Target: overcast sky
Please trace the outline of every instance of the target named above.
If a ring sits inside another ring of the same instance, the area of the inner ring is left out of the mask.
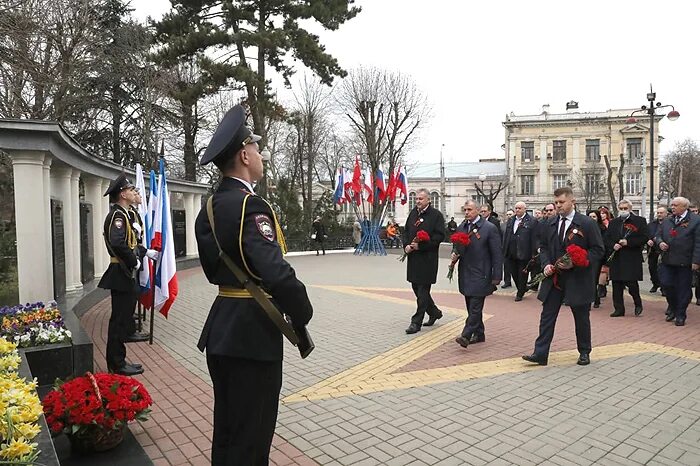
[[[502,123],[506,114],[512,111],[519,115],[540,113],[543,104],[550,104],[551,113],[564,113],[566,101],[579,101],[581,111],[602,111],[619,108],[633,108],[645,104],[650,82],[662,104],[673,104],[682,115],[676,122],[662,120],[660,133],[665,139],[661,147],[662,154],[671,150],[676,142],[689,138],[700,141],[699,129],[698,16],[700,9],[694,2],[590,0],[586,2],[550,1],[505,1],[471,2],[455,0],[357,0],[363,11],[336,32],[321,32],[321,41],[346,70],[365,64],[410,74],[431,102],[433,118],[421,136],[423,145],[415,149],[410,158],[437,163],[442,143],[446,161],[475,161],[480,158],[503,156],[504,130]],[[132,0],[135,16],[142,19],[149,15],[157,19],[170,8],[170,0]]]

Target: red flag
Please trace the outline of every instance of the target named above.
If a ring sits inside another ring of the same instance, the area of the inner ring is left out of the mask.
[[[356,155],[356,158],[353,175],[352,182],[352,187],[355,193],[360,193],[362,190],[361,175],[361,171],[359,159]]]
[[[391,202],[395,201],[396,195],[396,179],[395,170],[390,170],[389,178],[386,190],[386,198]]]

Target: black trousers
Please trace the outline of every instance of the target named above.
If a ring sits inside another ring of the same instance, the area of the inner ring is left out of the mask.
[[[523,272],[529,261],[525,260],[521,260],[509,258],[506,258],[505,261],[509,264],[508,266],[514,283],[517,289],[517,294],[523,297],[527,290],[528,272]]]
[[[126,338],[129,334],[129,330],[133,325],[133,314],[137,299],[137,293],[111,290],[111,300],[112,308],[108,326],[107,338],[106,357],[108,368],[113,369],[121,368],[126,362],[126,347],[125,342]]]
[[[651,282],[654,287],[659,287],[661,286],[659,278],[658,269],[659,252],[653,249],[648,252],[648,268],[650,275]]]
[[[539,335],[536,339],[534,353],[536,356],[546,360],[548,357],[556,323],[560,308],[563,303],[564,292],[553,287],[543,304],[540,320]],[[574,319],[577,344],[577,348],[580,354],[590,354],[591,348],[590,304],[579,306],[571,307]]]
[[[232,357],[206,354],[207,363],[214,390],[214,425],[211,455],[211,466],[229,466],[238,465],[261,466],[269,464],[269,454],[276,423],[282,378],[282,361],[257,361]]]
[[[612,290],[613,306],[615,310],[624,313],[625,310],[623,294],[626,287],[629,291],[629,293],[632,297],[636,307],[642,307],[642,302],[640,294],[639,283],[636,281],[622,281],[612,280]]]
[[[485,336],[485,329],[483,321],[483,309],[485,300],[485,296],[465,296],[465,300],[468,314],[465,324],[465,326],[461,334],[464,337],[468,339],[474,335],[479,336]]]
[[[319,250],[323,251],[324,256],[325,254],[325,248],[324,241],[316,241],[316,251],[318,255]]]
[[[418,284],[412,283],[412,287],[417,300],[417,308],[416,312],[411,319],[411,323],[422,326],[425,314],[432,316],[439,315],[439,310],[435,304],[430,294],[432,284]]]
[[[666,294],[666,298],[668,305],[668,314],[675,316],[677,320],[685,320],[686,316],[687,308],[692,298],[692,284],[693,272],[690,267],[677,266],[662,264],[659,268],[659,276],[663,288]]]

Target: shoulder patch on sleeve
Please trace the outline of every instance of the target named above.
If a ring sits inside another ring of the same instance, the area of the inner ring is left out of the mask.
[[[255,222],[259,232],[265,238],[270,241],[275,241],[275,233],[274,224],[268,215],[262,214],[256,214],[255,217]]]
[[[122,219],[120,217],[116,217],[118,218],[115,218],[113,223],[114,227],[118,228],[119,229],[123,228],[124,224]]]

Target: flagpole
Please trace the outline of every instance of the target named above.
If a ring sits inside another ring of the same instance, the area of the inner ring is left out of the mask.
[[[158,264],[160,263],[162,255],[162,251],[158,256],[158,259],[154,265],[153,273],[151,283],[151,301],[149,329],[149,345],[153,345],[154,321],[155,308],[156,282],[155,278],[158,268]]]

